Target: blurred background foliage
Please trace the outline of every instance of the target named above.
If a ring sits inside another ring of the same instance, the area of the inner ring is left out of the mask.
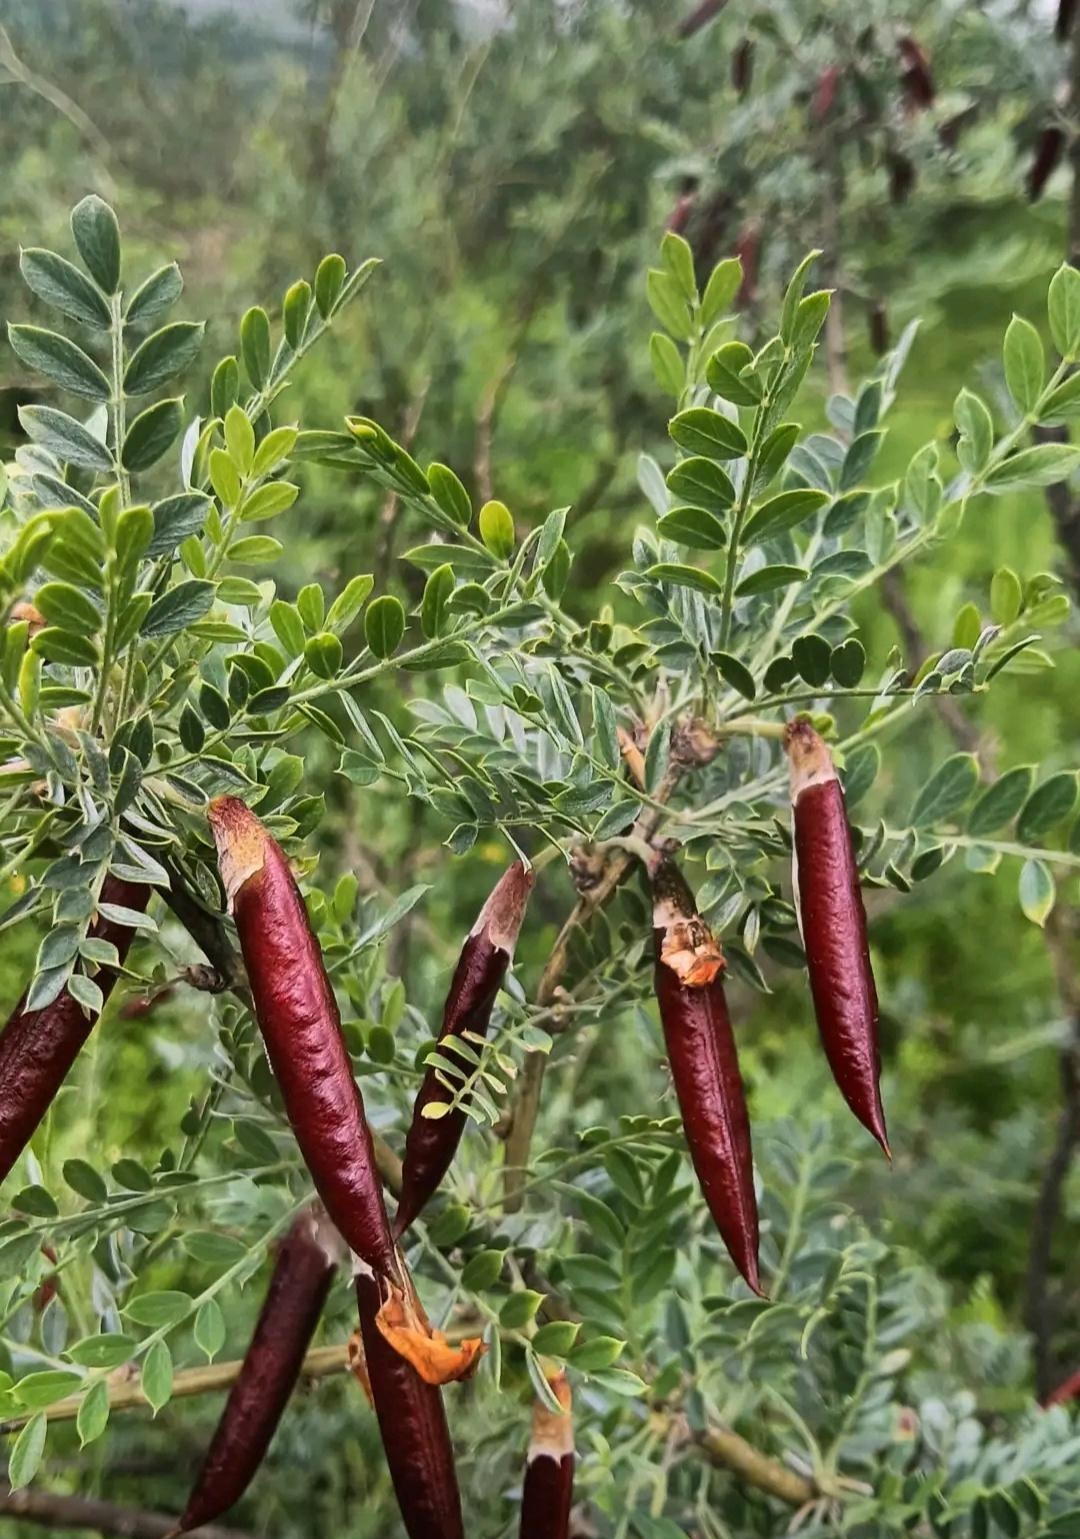
[[[797,258],[815,244],[842,303],[811,387],[822,422],[828,392],[869,369],[884,339],[921,318],[894,420],[887,475],[928,438],[950,435],[952,398],[964,381],[1000,398],[999,338],[1014,309],[1042,325],[1042,294],[1068,244],[1069,156],[1031,202],[1031,171],[1047,130],[1064,123],[1070,59],[1054,39],[1054,7],[1031,0],[780,0],[768,6],[733,0],[706,23],[680,22],[668,0],[410,0],[236,0],[234,6],[131,0],[0,0],[0,311],[26,319],[18,244],[65,245],[66,210],[89,188],[115,202],[137,266],[177,258],[185,275],[184,315],[209,320],[200,411],[214,358],[234,350],[237,319],[250,302],[269,302],[328,249],[385,262],[365,297],[300,372],[294,391],[308,425],[336,426],[345,411],[373,416],[420,455],[450,463],[478,498],[501,496],[525,530],[557,504],[573,504],[578,552],[565,603],[587,615],[601,602],[644,507],[635,472],[639,452],[665,457],[665,405],[649,368],[644,273],[666,224],[682,228],[704,267],[737,249],[754,278],[743,297],[747,340]],[[831,1145],[854,1157],[842,1192],[878,1238],[903,1246],[936,1298],[914,1345],[931,1376],[946,1353],[984,1423],[1032,1405],[1033,1374],[1024,1315],[1034,1213],[1060,1110],[1060,1053],[1072,1038],[1076,949],[1067,930],[1076,879],[1063,880],[1055,943],[1019,916],[1013,883],[965,872],[959,860],[910,895],[875,893],[871,905],[896,1166],[884,1172],[842,1122],[814,1042],[803,976],[767,969],[771,995],[733,994],[756,1128],[788,1118],[806,1135],[826,1116]],[[329,778],[330,754],[311,744],[310,774],[329,783],[320,876],[355,869],[363,889],[385,893],[427,880],[422,921],[397,927],[386,968],[407,978],[410,1003],[434,1014],[451,959],[503,855],[493,844],[458,862],[425,829],[422,808]],[[40,1147],[154,1157],[198,1085],[206,1041],[189,995],[98,1032]],[[863,600],[861,631],[872,661],[944,648],[965,602],[988,615],[990,579],[1000,565],[1074,578],[1047,500],[1033,494],[980,501],[960,537],[907,578],[907,591]],[[238,1515],[254,1532],[309,1533],[339,1522],[344,1499],[363,1498],[376,1452],[373,1427],[342,1437],[348,1387],[333,1383],[284,1425],[270,1464]],[[396,559],[420,538],[400,506],[342,477],[310,467],[278,580],[281,593],[363,569],[417,597],[423,574]],[[660,1051],[656,1027],[633,1015],[589,1029],[559,1064],[537,1144],[556,1142],[562,1129],[654,1107]],[[1057,667],[1011,673],[977,711],[982,750],[998,768],[1043,757],[1051,770],[1076,764],[1078,665],[1072,624],[1051,643]],[[173,1404],[156,1425],[130,1417],[92,1455],[109,1496],[167,1509],[217,1407]],[[1052,1373],[1061,1378],[1080,1361],[1080,1292],[1070,1260],[1080,1231],[1080,1180],[1071,1175],[1053,1247]],[[923,704],[889,746],[872,804],[910,805],[930,756],[963,728]],[[570,882],[554,872],[541,884],[518,959],[528,985],[570,902]],[[35,390],[10,352],[0,362],[0,449],[17,442],[16,406]],[[15,932],[0,957],[2,995],[15,998],[37,938]],[[933,100],[920,102],[903,40],[916,40],[933,76]],[[229,1306],[239,1349],[251,1292]],[[379,1518],[358,1516],[355,1533],[383,1533]],[[477,1447],[495,1408],[476,1410]]]

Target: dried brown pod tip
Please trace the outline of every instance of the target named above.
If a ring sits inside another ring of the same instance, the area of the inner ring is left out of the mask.
[[[570,1386],[564,1371],[547,1373],[547,1383],[561,1409],[557,1412],[538,1396],[534,1402],[531,1438],[523,1490],[519,1539],[568,1539],[573,1495],[574,1437]]]
[[[723,972],[726,965],[721,948],[707,925],[697,914],[693,897],[687,884],[673,864],[667,861],[658,868],[653,884],[653,929],[661,934],[660,960],[676,977],[683,986],[690,988],[703,987]]]

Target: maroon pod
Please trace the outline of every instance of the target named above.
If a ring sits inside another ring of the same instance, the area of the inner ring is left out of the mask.
[[[87,1013],[66,989],[49,1005],[37,1011],[26,1011],[24,995],[0,1034],[0,1181],[5,1179],[46,1113],[96,1023],[97,1015]],[[101,901],[140,911],[145,909],[151,889],[107,876],[102,888]],[[89,931],[93,937],[113,943],[123,964],[136,931],[99,916]],[[106,1000],[116,982],[115,970],[104,966],[93,976]]]
[[[210,804],[209,819],[217,846],[220,869],[248,973],[255,1013],[299,1148],[330,1217],[350,1248],[381,1275],[396,1275],[396,1257],[361,1095],[354,1081],[335,1000],[319,948],[286,857],[254,813],[235,797],[221,797]]]
[[[671,1070],[693,1165],[710,1211],[734,1263],[752,1290],[760,1294],[758,1250],[759,1226],[753,1176],[750,1125],[722,979],[724,958],[708,927],[697,914],[693,896],[675,866],[664,863],[653,876],[655,987]]]
[[[278,1249],[268,1290],[239,1374],[233,1385],[180,1522],[174,1533],[179,1534],[211,1522],[241,1498],[263,1460],[300,1372],[311,1340],[316,1329],[344,1246],[317,1204],[299,1215]]]
[[[354,1363],[354,1371],[364,1384],[376,1413],[390,1475],[408,1539],[465,1539],[453,1452],[440,1388],[424,1380],[408,1360],[391,1345],[377,1321],[384,1302],[378,1279],[361,1264],[357,1269],[356,1283],[363,1359]]]
[[[462,949],[444,1007],[439,1044],[468,1033],[482,1037],[487,1033],[494,1002],[511,960],[534,880],[532,872],[515,860],[493,889]],[[414,1105],[404,1156],[402,1183],[395,1222],[395,1233],[399,1236],[405,1232],[439,1186],[453,1160],[467,1120],[465,1108],[455,1106],[438,1118],[424,1115],[425,1108],[437,1103],[448,1104],[453,1094],[439,1080],[437,1069],[429,1066]]]
[[[573,1492],[574,1446],[570,1388],[564,1371],[548,1375],[548,1382],[562,1409],[562,1414],[554,1412],[538,1398],[534,1404],[532,1433],[523,1488],[519,1539],[568,1539]]]
[[[828,747],[807,720],[789,722],[784,740],[790,767],[794,843],[793,884],[819,1032],[834,1077],[852,1112],[890,1154],[879,1086],[878,1003],[870,962],[865,913],[843,794]]]

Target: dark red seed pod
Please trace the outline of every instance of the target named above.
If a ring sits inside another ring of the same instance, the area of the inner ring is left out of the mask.
[[[515,860],[493,889],[462,949],[444,1007],[439,1043],[465,1035],[486,1036],[494,1003],[511,960],[534,880],[532,872]],[[465,1109],[457,1106],[437,1119],[424,1115],[426,1107],[451,1101],[451,1094],[439,1080],[436,1068],[429,1066],[415,1102],[405,1148],[401,1189],[394,1229],[398,1237],[405,1232],[439,1186],[451,1165],[468,1118]]]
[[[1055,1405],[1068,1403],[1080,1396],[1080,1370],[1077,1370],[1045,1395],[1039,1402],[1042,1409],[1048,1409]]]
[[[793,885],[819,1032],[834,1077],[852,1112],[890,1154],[879,1086],[878,1003],[869,955],[866,920],[842,789],[828,748],[807,720],[790,721],[784,738],[790,767],[794,844]]]
[[[563,1411],[558,1414],[538,1398],[534,1404],[532,1433],[523,1487],[519,1539],[568,1539],[573,1495],[574,1441],[570,1388],[565,1373],[561,1372],[548,1375],[548,1382]]]
[[[32,1295],[32,1307],[35,1313],[40,1315],[48,1305],[59,1293],[59,1280],[56,1273],[49,1273]],[[57,1253],[53,1246],[44,1241],[40,1247],[41,1253],[51,1262],[55,1264],[58,1258]]]
[[[924,110],[933,104],[935,97],[935,87],[927,55],[916,39],[910,35],[901,38],[897,44],[903,68],[901,76],[904,92],[905,103],[909,110]]]
[[[831,65],[819,77],[811,102],[810,115],[813,122],[820,123],[827,118],[834,104],[842,74],[840,67]]]
[[[37,1011],[26,1011],[24,995],[0,1034],[0,1181],[5,1179],[46,1113],[96,1023],[98,1016],[88,1013],[65,989],[51,1004]],[[136,910],[145,910],[151,889],[107,876],[102,888],[101,901]],[[90,929],[91,936],[114,944],[122,964],[137,932],[99,916]],[[93,977],[106,1000],[116,982],[116,972],[104,966]]]
[[[238,798],[222,797],[210,804],[209,817],[217,846],[221,874],[246,964],[256,1016],[298,1146],[331,1219],[352,1251],[386,1277],[396,1273],[397,1261],[361,1095],[353,1077],[336,1003],[317,941],[285,855],[255,815]]]
[[[665,222],[665,230],[671,232],[679,234],[683,233],[696,203],[696,192],[687,192],[680,194]]]
[[[915,166],[909,157],[898,152],[891,152],[887,158],[890,202],[894,205],[899,205],[907,201],[914,187],[916,179]]]
[[[753,75],[754,45],[750,38],[743,38],[736,47],[732,55],[731,68],[732,85],[740,98],[745,97],[751,87]]]
[[[357,1269],[356,1284],[364,1368],[354,1361],[354,1370],[364,1384],[377,1417],[391,1479],[408,1539],[465,1539],[453,1451],[440,1389],[424,1380],[409,1361],[391,1346],[378,1322],[383,1303],[379,1281],[361,1264]]]
[[[868,312],[868,325],[870,344],[877,357],[882,355],[889,350],[889,335],[887,310],[883,300],[878,299],[873,302]]]
[[[697,914],[692,894],[675,866],[665,862],[653,876],[653,913],[655,956],[655,987],[671,1070],[692,1162],[712,1217],[737,1268],[755,1293],[761,1293],[758,1257],[759,1227],[753,1176],[750,1125],[722,979],[724,958],[709,929]]]
[[[743,275],[735,304],[737,309],[743,309],[753,303],[757,293],[762,233],[760,220],[752,219],[741,228],[735,243],[735,254],[741,262]]]
[[[175,989],[171,984],[152,993],[133,995],[120,1006],[118,1012],[121,1018],[129,1020],[145,1018],[153,1012],[157,1006],[169,1000],[175,993]]]
[[[1043,130],[1036,141],[1035,151],[1027,176],[1027,191],[1029,202],[1036,202],[1040,197],[1047,182],[1059,164],[1065,149],[1065,134],[1063,129],[1052,125]]]
[[[239,1374],[233,1384],[175,1535],[212,1522],[241,1498],[260,1466],[302,1369],[304,1359],[322,1313],[336,1269],[346,1249],[318,1204],[300,1214],[278,1248],[269,1286]]]
[[[1055,36],[1059,42],[1065,42],[1070,35],[1075,16],[1076,0],[1059,0],[1055,24]]]
[[[684,41],[701,30],[722,11],[728,0],[703,0],[681,21],[677,29],[677,36]]]

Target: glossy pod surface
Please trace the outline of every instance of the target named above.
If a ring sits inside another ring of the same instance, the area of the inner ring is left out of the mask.
[[[384,1276],[395,1272],[395,1254],[361,1095],[353,1077],[336,1004],[319,947],[285,855],[252,812],[236,798],[223,797],[211,804],[209,816],[218,849],[220,866],[246,964],[257,1019],[298,1146],[330,1217],[350,1248]]]
[[[343,1248],[325,1220],[307,1210],[296,1219],[277,1252],[270,1283],[239,1375],[232,1387],[177,1531],[184,1532],[211,1522],[241,1498],[263,1460],[297,1380],[324,1307]]]
[[[696,912],[693,898],[680,875],[672,866],[662,866],[654,878],[655,987],[669,1061],[692,1162],[712,1217],[737,1268],[753,1291],[760,1293],[758,1213],[754,1188],[750,1125],[722,979],[723,960],[718,946]]]
[[[440,1388],[425,1382],[412,1365],[389,1344],[376,1322],[382,1301],[378,1280],[360,1270],[355,1277],[364,1359],[364,1377],[377,1416],[388,1467],[408,1539],[465,1539],[453,1452]]]
[[[66,989],[51,1004],[38,1011],[26,1011],[20,1000],[0,1035],[0,1181],[5,1179],[40,1123],[97,1022],[97,1015],[88,1015]],[[140,911],[145,909],[151,889],[107,876],[102,888],[101,901]],[[137,931],[100,917],[91,926],[91,936],[113,943],[122,964]],[[104,967],[93,976],[106,1000],[117,980],[114,970]]]
[[[870,961],[865,912],[842,790],[826,745],[806,722],[794,722],[787,731],[792,780],[794,852],[793,882],[819,1033],[834,1077],[851,1110],[888,1153],[888,1141],[879,1087],[878,1002]]]
[[[479,1037],[487,1034],[495,999],[506,975],[533,882],[532,873],[516,860],[497,884],[462,949],[444,1007],[439,1042],[468,1033]],[[441,1183],[451,1165],[468,1118],[464,1107],[455,1107],[440,1118],[425,1117],[424,1108],[435,1102],[449,1102],[453,1092],[442,1084],[434,1067],[428,1067],[415,1103],[406,1142],[401,1191],[395,1221],[395,1233],[402,1236]]]

